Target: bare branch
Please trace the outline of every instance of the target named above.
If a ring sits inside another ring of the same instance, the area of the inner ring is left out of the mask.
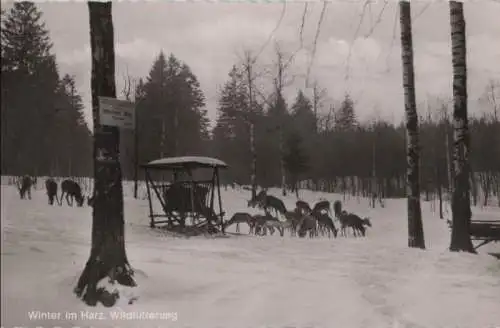
[[[271,40],[274,34],[279,28],[281,24],[285,14],[286,10],[286,2],[283,2],[283,6],[281,14],[279,19],[275,27],[271,33],[270,34],[268,38],[261,48],[257,54],[254,59],[254,63],[268,45],[268,44]]]
[[[313,45],[313,49],[309,64],[307,70],[305,83],[307,88],[309,84],[309,78],[310,72],[316,52],[317,46],[317,42],[320,33],[321,27],[326,10],[328,2],[325,0],[323,2],[323,6],[318,23],[317,30],[316,28],[316,33]]]
[[[383,14],[387,6],[388,2],[388,0],[384,0],[384,3],[382,8],[379,13],[375,22],[371,27],[367,34],[365,34],[364,38],[369,38],[373,33],[376,27],[381,23],[382,17]]]
[[[386,67],[387,65],[386,73],[390,72],[390,67],[389,63],[393,48],[396,37],[397,24],[398,20],[398,11],[396,8],[395,13],[393,27],[392,35],[389,52],[386,59]]]
[[[306,2],[304,7],[304,11],[302,16],[302,20],[300,30],[300,48],[304,47],[303,46],[303,31],[305,23],[305,20],[307,12],[308,7],[308,3]]]
[[[363,6],[363,7],[359,22],[357,27],[350,45],[348,54],[346,62],[346,68],[345,81],[348,81],[349,77],[350,60],[352,55],[352,49],[354,44],[356,40],[363,21],[366,11],[367,6],[370,2],[370,0],[366,0]]]
[[[428,9],[432,2],[428,2],[421,11],[416,14],[412,19],[412,23],[416,23],[414,22]]]

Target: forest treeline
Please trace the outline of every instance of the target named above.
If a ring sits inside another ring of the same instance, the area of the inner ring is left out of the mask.
[[[39,175],[87,175],[91,172],[92,158],[91,135],[83,116],[83,103],[76,87],[74,77],[59,71],[48,31],[42,19],[42,14],[32,2],[16,2],[8,13],[2,9],[1,16],[1,165],[2,174],[20,175],[24,174]]]
[[[284,183],[292,189],[300,182],[302,188],[350,193],[354,195],[386,197],[404,197],[406,190],[406,144],[404,123],[395,125],[381,118],[367,122],[358,120],[357,113],[361,111],[347,93],[338,106],[320,109],[327,92],[315,86],[312,98],[306,97],[306,90],[297,90],[295,99],[289,105],[283,97],[282,72],[287,67],[278,65],[270,90],[259,90],[249,68],[256,69],[238,61],[230,70],[225,83],[219,90],[216,121],[211,128],[207,114],[204,95],[196,75],[187,64],[174,55],[159,52],[146,77],[128,77],[121,95],[136,104],[138,140],[138,158],[140,163],[166,156],[199,155],[219,157],[231,166],[222,176],[223,183],[251,184],[253,156],[256,163],[256,183],[263,187],[280,186]],[[48,31],[43,22],[41,13],[32,2],[16,2],[8,12],[2,11],[1,138],[1,175],[92,176],[92,135],[84,119],[82,99],[76,88],[74,77],[59,72]],[[489,197],[496,197],[500,207],[500,122],[498,118],[500,90],[499,82],[491,82],[484,94],[490,110],[469,120],[471,136],[472,200],[487,203]],[[448,102],[419,108],[421,188],[426,198],[449,191],[452,172],[453,127]],[[124,179],[132,179],[134,175],[135,139],[134,132],[124,130],[121,137],[121,159]]]

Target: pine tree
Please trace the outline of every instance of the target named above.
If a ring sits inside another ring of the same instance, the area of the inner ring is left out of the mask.
[[[299,90],[295,102],[292,106],[291,109],[295,127],[297,130],[298,128],[304,138],[306,134],[313,134],[316,130],[316,119],[313,111],[313,107],[311,102],[304,94],[301,89]]]
[[[232,169],[227,173],[232,175],[225,180],[236,181],[240,183],[249,183],[248,178],[250,175],[248,163],[250,162],[250,132],[249,127],[245,119],[245,114],[248,109],[248,97],[243,75],[234,65],[229,73],[229,79],[221,90],[218,102],[216,127],[214,127],[213,134],[215,149],[217,156],[226,161]]]
[[[141,100],[136,104],[139,117],[139,140],[141,152],[140,156],[141,160],[146,161],[166,156],[174,156],[202,154],[205,150],[209,137],[209,122],[205,108],[205,99],[198,80],[188,65],[182,62],[171,53],[167,59],[162,51],[153,64],[145,83],[141,87]]]
[[[81,96],[78,94],[74,77],[67,74],[60,80],[59,91],[59,97],[56,117],[55,128],[51,137],[51,142],[58,147],[52,147],[56,150],[51,167],[54,175],[73,176],[90,175],[92,167],[91,161],[92,155],[92,138],[83,114],[83,102]]]
[[[165,132],[162,128],[169,117],[165,117],[166,106],[167,106],[165,90],[167,83],[166,75],[167,65],[166,58],[163,52],[160,52],[153,64],[148,75],[143,84],[141,79],[136,92],[142,95],[140,101],[137,101],[137,105],[139,144],[139,158],[145,162],[159,158],[166,148],[165,143]]]
[[[298,198],[298,184],[300,176],[307,171],[308,167],[308,158],[303,148],[303,140],[301,136],[297,131],[293,131],[288,137],[285,141],[284,163],[285,167],[288,172],[290,176],[291,180],[292,191],[295,190]]]
[[[2,162],[2,169],[15,174],[37,174],[48,173],[54,152],[49,135],[56,121],[57,93],[59,78],[55,57],[51,53],[51,44],[48,32],[42,20],[42,14],[32,2],[16,2],[8,13],[4,13],[2,19],[1,39],[2,51],[2,72],[1,76],[2,100],[2,153],[6,157]]]
[[[351,98],[349,94],[346,94],[342,103],[335,116],[335,128],[340,131],[351,130],[357,126],[357,120],[354,108],[354,103]]]

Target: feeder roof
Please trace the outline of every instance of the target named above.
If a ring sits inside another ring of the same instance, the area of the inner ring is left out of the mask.
[[[145,164],[141,165],[143,168],[158,169],[167,169],[165,170],[196,168],[227,168],[228,166],[226,163],[218,159],[209,157],[193,156],[184,156],[180,157],[168,157],[155,160]]]

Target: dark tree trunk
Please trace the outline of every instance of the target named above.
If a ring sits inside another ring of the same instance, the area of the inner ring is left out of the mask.
[[[450,251],[463,251],[475,253],[470,236],[470,220],[472,215],[470,205],[470,195],[469,174],[470,170],[469,157],[469,136],[467,106],[467,85],[466,46],[465,21],[463,11],[463,3],[455,1],[449,1],[450,14],[451,34],[453,73],[453,103],[454,108],[453,113],[454,126],[453,143],[453,176],[452,215],[452,233],[451,238]]]
[[[440,219],[442,219],[444,218],[443,211],[443,205],[442,188],[442,184],[441,171],[439,167],[440,166],[436,166],[436,170],[437,186],[437,190],[439,202],[439,211]]]
[[[98,281],[108,276],[111,281],[128,286],[136,286],[132,277],[133,273],[128,262],[125,249],[124,230],[123,196],[121,171],[119,159],[119,130],[115,127],[104,127],[99,124],[99,96],[116,98],[114,43],[111,2],[88,2],[90,21],[90,33],[92,57],[92,74],[91,81],[94,127],[94,188],[95,194],[93,210],[92,241],[90,256],[74,291],[78,296],[82,296],[87,305],[95,306],[99,300],[106,306],[112,306],[118,296],[97,288]]]
[[[477,206],[478,196],[478,190],[475,173],[471,170],[470,171],[470,182],[472,194],[473,201],[473,205],[476,206]]]
[[[416,107],[412,38],[411,12],[410,3],[405,1],[399,1],[400,13],[401,36],[402,52],[403,83],[405,103],[407,151],[407,187],[408,193],[407,197],[408,203],[408,247],[425,249],[424,234],[422,220],[420,200],[419,171],[419,161],[420,155],[419,144],[418,117]]]

